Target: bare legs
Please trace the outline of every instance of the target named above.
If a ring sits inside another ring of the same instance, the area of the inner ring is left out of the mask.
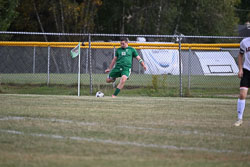
[[[248,90],[248,88],[241,88],[240,91],[239,100],[238,98],[237,107],[238,119],[237,123],[236,121],[234,125],[236,126],[240,126],[243,122],[243,115],[245,108],[245,100],[247,96]]]
[[[241,100],[245,100],[247,96],[248,90],[248,88],[242,88],[241,90],[240,88],[240,92],[239,99]]]
[[[120,80],[119,84],[118,84],[116,89],[113,95],[111,96],[114,98],[117,96],[120,91],[124,86],[126,81],[127,81],[128,77],[125,75],[123,75]],[[108,83],[114,82],[114,79],[110,78],[107,78],[106,81]]]

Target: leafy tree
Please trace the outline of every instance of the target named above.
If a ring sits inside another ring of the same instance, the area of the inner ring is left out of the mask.
[[[246,22],[250,22],[250,1],[248,0],[241,0],[241,1],[237,6],[236,4],[236,8],[237,16],[238,16],[240,20],[239,23],[241,24],[245,24]]]
[[[234,7],[240,0],[225,0],[221,1],[215,0],[143,0],[129,0],[125,1],[119,0],[103,0],[103,4],[100,8],[97,15],[96,20],[98,24],[97,31],[103,33],[119,33],[142,34],[168,34],[181,33],[187,35],[233,35],[235,27],[238,21],[238,20],[235,16]]]
[[[46,12],[47,6],[45,6],[48,2],[48,0],[43,0],[44,4],[43,3],[43,7],[39,7],[41,6],[37,4],[43,1],[39,0],[33,1],[27,0],[21,0],[16,10],[19,14],[18,17],[16,17],[14,21],[11,25],[9,29],[9,31],[13,31],[30,32],[41,32],[41,29],[37,20],[37,16],[35,11],[34,9],[34,5],[35,5],[37,12],[37,13],[40,18],[41,15],[41,21],[43,25],[43,19],[44,17],[48,17],[48,15]],[[19,40],[24,41],[22,40],[39,41],[44,41],[44,40],[43,36],[26,36],[24,39],[23,36],[18,35],[14,35],[13,38],[13,40]],[[44,10],[40,11],[40,8]],[[46,28],[45,31],[47,30]]]
[[[1,21],[1,25],[5,25],[4,29],[12,31],[54,32],[75,33],[110,33],[115,34],[119,33],[124,34],[172,34],[181,33],[185,35],[234,35],[235,28],[239,20],[236,16],[234,6],[238,5],[240,0],[152,0],[66,0],[24,0],[20,1],[18,6],[15,11],[18,0],[8,1],[0,0],[0,8],[5,10],[1,11]],[[80,37],[78,38],[66,36],[64,37],[54,37],[36,36],[34,39],[53,41],[78,41]],[[249,0],[241,0],[241,5],[249,6]],[[248,16],[241,17],[241,22],[246,21]],[[33,41],[33,36],[26,39]]]
[[[119,33],[124,34],[122,33],[141,34],[153,34],[168,33],[172,33],[173,22],[174,18],[175,20],[176,8],[170,0],[129,0],[125,1],[121,0],[103,0],[103,4],[100,8],[97,15],[96,20],[98,26],[95,31],[103,33],[103,32],[108,33]],[[168,21],[168,25],[164,24]]]
[[[180,20],[178,24],[180,25],[178,31],[184,34],[191,35],[216,35],[214,36],[221,35],[234,35],[234,31],[237,24],[238,20],[235,16],[234,10],[234,6],[237,0],[218,1],[218,0],[185,0],[180,2]]]
[[[17,13],[16,8],[18,4],[18,0],[0,0],[0,30],[3,31],[7,31],[11,24],[18,15],[18,11]]]
[[[96,14],[98,6],[102,4],[102,0],[31,0],[22,0],[18,6],[17,10],[20,14],[15,20],[15,21],[8,30],[20,31],[43,32],[49,32],[72,33],[93,33],[95,25],[94,21],[94,17]],[[57,38],[53,37],[34,37],[37,39],[48,41],[75,41],[80,39],[75,39],[75,37],[68,37],[61,37]],[[28,40],[33,40],[33,36],[25,39]]]

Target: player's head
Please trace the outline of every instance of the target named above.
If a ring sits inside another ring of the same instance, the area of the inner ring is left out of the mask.
[[[122,48],[127,48],[128,46],[128,39],[126,38],[121,38],[120,43]]]

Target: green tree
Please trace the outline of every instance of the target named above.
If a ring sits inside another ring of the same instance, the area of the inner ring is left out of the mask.
[[[129,0],[125,1],[121,0],[103,0],[103,4],[98,11],[96,19],[97,24],[96,31],[103,33],[119,33],[124,34],[122,33],[137,34],[172,34],[174,25],[174,21],[176,18],[177,9],[174,5],[173,1],[169,0]]]
[[[5,10],[1,11],[1,24],[4,25],[4,29],[12,31],[54,32],[73,33],[94,33],[149,34],[176,34],[181,33],[185,35],[234,35],[235,28],[239,20],[236,16],[234,6],[237,6],[240,0],[152,0],[66,0],[24,0],[20,1],[18,6],[15,11],[18,0],[8,1],[0,0],[0,8]],[[68,36],[62,37],[53,37],[37,36],[26,38],[26,40],[63,41],[78,41],[80,37],[78,38]],[[248,0],[241,0],[241,4],[249,4]],[[15,39],[22,38],[15,36]],[[247,19],[241,18],[241,21]]]
[[[11,25],[9,29],[9,31],[13,31],[30,32],[41,32],[41,27],[40,29],[39,23],[37,19],[37,13],[40,18],[41,23],[45,28],[44,22],[45,18],[48,18],[49,16],[48,12],[46,12],[48,8],[47,3],[48,5],[49,0],[42,0],[44,1],[38,0],[34,1],[26,0],[22,0],[16,9],[19,14]],[[18,35],[14,35],[12,39],[13,40],[19,40],[24,41],[22,40],[39,41],[45,41],[44,37],[42,36],[37,36],[31,35],[24,38],[23,37],[23,36]],[[47,29],[43,30],[47,32]],[[36,11],[34,8],[35,5]]]
[[[0,0],[0,31],[5,31],[9,29],[7,28],[9,28],[11,24],[18,15],[18,11],[17,13],[16,8],[18,5],[18,0]]]
[[[128,17],[126,29],[128,33],[133,33],[133,31],[137,31],[134,33],[145,34],[173,34],[174,32],[175,22],[177,18],[178,11],[176,5],[170,0],[157,0],[151,1],[153,0],[148,0],[146,4],[145,1],[137,1],[137,4],[132,6],[131,10],[131,14]]]
[[[245,24],[246,22],[250,22],[250,1],[248,0],[241,0],[239,4],[237,5],[236,6],[236,10],[237,16],[238,16],[240,20],[239,23],[241,24]]]
[[[43,32],[49,32],[72,33],[93,33],[95,25],[94,16],[96,15],[97,9],[103,2],[100,0],[53,0],[22,0],[19,5],[17,10],[20,14],[15,20],[9,29],[9,30],[20,31]],[[66,36],[62,37],[54,37],[52,36],[48,37],[42,36],[38,36],[27,37],[26,40],[33,40],[56,41],[79,41],[79,37],[77,40],[75,37]],[[17,35],[15,38],[19,38]]]
[[[234,35],[236,25],[238,21],[237,17],[235,17],[234,6],[239,0],[225,0],[221,1],[215,0],[185,0],[180,2],[180,19],[178,23],[179,25],[178,31],[184,34],[189,35],[216,35],[214,36],[220,35],[224,36],[225,35]]]
[[[96,19],[98,24],[97,31],[103,33],[119,33],[142,34],[170,34],[181,33],[187,35],[234,35],[234,31],[238,21],[238,19],[235,15],[234,6],[240,1],[238,0],[182,0],[129,0],[125,1],[121,0],[103,0],[103,4],[99,10]]]

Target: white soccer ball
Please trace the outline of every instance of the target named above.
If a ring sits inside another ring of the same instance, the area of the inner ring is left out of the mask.
[[[104,93],[100,91],[99,90],[96,94],[96,97],[104,97]]]

